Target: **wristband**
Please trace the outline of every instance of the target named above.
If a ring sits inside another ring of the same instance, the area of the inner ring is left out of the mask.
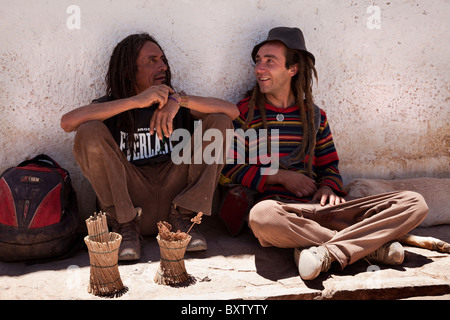
[[[171,96],[169,96],[168,99],[170,99],[174,101],[181,107],[181,103],[176,100],[176,99]]]
[[[182,92],[179,92],[181,99],[180,106],[183,107],[187,107],[188,105],[188,97],[184,91],[180,91]]]

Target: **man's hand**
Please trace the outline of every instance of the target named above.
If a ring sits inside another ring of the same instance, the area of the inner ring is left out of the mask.
[[[177,113],[180,107],[178,103],[170,99],[163,105],[159,104],[161,105],[155,110],[150,122],[150,134],[153,134],[156,128],[157,137],[161,140],[164,136],[169,138],[173,131],[173,120]]]
[[[326,186],[319,188],[314,195],[313,199],[311,200],[316,201],[320,201],[320,204],[324,207],[328,200],[331,206],[340,204],[341,203],[345,203],[345,199],[336,195],[331,188],[330,188]]]
[[[314,180],[303,174],[295,171],[285,170],[281,169],[274,175],[268,176],[266,183],[269,184],[281,184],[289,191],[295,195],[300,198],[314,195],[317,190],[317,188]]]
[[[139,108],[145,108],[157,103],[161,107],[167,103],[169,94],[174,93],[173,89],[166,85],[153,85],[148,88],[137,95],[133,97]]]

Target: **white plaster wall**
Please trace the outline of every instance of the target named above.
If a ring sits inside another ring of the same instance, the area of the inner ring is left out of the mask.
[[[425,176],[450,177],[450,109],[449,76],[450,28],[449,24],[450,0],[363,1],[359,0],[230,0],[224,1],[202,0],[69,0],[18,0],[12,1],[0,0],[0,171],[40,153],[48,153],[71,172],[85,215],[92,213],[94,196],[90,187],[79,171],[71,152],[74,135],[65,133],[58,127],[61,115],[104,94],[104,78],[110,54],[117,43],[129,34],[144,31],[154,35],[165,50],[172,67],[175,87],[191,94],[213,96],[237,102],[253,82],[250,53],[253,46],[265,38],[269,29],[276,26],[299,26],[304,32],[308,49],[315,54],[319,80],[315,88],[316,103],[327,112],[341,160],[340,168],[346,184],[355,178],[403,178]],[[71,4],[80,7],[80,29],[69,29],[66,24],[72,13],[65,12]],[[371,4],[380,9],[379,26],[373,20],[375,12],[370,9]]]

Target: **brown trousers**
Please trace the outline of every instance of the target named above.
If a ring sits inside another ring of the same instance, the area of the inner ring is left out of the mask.
[[[340,264],[342,268],[368,255],[383,245],[404,235],[419,225],[428,214],[428,207],[420,194],[408,191],[403,191],[372,196],[354,200],[334,206],[323,206],[319,204],[307,203],[285,203],[280,201],[270,200],[261,201],[252,208],[249,215],[249,225],[262,246],[274,246],[282,248],[303,248],[322,245],[326,247],[330,253]]]
[[[195,164],[194,159],[191,159],[191,164],[182,164],[177,165],[170,161],[152,166],[134,166],[127,159],[116,143],[107,127],[100,121],[91,121],[81,125],[76,135],[73,152],[74,156],[84,175],[90,182],[96,194],[102,210],[112,214],[121,224],[130,221],[135,217],[135,207],[141,207],[143,211],[141,230],[141,235],[148,235],[157,234],[157,221],[167,221],[172,204],[197,212],[201,211],[206,215],[211,215],[211,211],[213,195],[225,162],[226,152],[223,152],[223,161],[211,164]],[[211,127],[220,130],[224,141],[223,148],[225,148],[226,129],[233,129],[232,123],[228,116],[221,114],[208,114],[202,120],[202,133]],[[202,152],[209,143],[202,141]]]

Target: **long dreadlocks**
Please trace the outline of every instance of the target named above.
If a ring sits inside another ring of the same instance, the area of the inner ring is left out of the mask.
[[[298,65],[298,71],[296,75],[291,78],[291,88],[300,111],[300,116],[303,128],[303,135],[301,151],[295,160],[307,159],[307,170],[312,178],[312,165],[315,145],[316,141],[315,133],[316,131],[314,119],[314,105],[312,92],[312,88],[314,77],[317,82],[317,72],[314,66],[314,63],[310,56],[303,51],[291,49],[286,47],[285,55],[286,59],[286,69],[296,64]],[[253,119],[255,107],[259,110],[264,129],[267,129],[267,123],[265,105],[266,100],[264,95],[260,91],[259,85],[257,83],[254,88],[247,93],[247,97],[251,97],[248,107],[249,109],[246,121],[243,126],[243,130],[247,128]]]
[[[147,33],[140,33],[131,35],[122,40],[115,48],[110,59],[108,71],[105,80],[107,85],[106,94],[115,99],[122,99],[131,97],[137,94],[136,88],[137,59],[144,44],[149,41],[154,43],[164,52],[155,39]],[[131,152],[134,148],[134,129],[135,110],[133,109],[118,115],[118,125],[121,129],[128,133],[128,144]],[[163,60],[167,67],[166,76],[166,85],[171,87],[171,72],[167,60]]]

